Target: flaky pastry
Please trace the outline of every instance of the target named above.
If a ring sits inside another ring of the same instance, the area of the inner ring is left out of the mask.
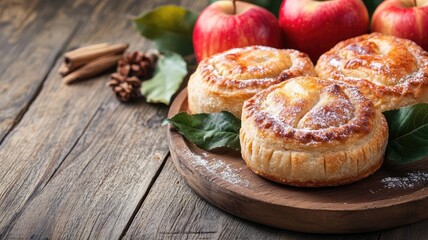
[[[373,103],[360,92],[357,87],[342,82],[314,77],[297,77],[271,87],[257,94],[244,103],[242,115],[242,126],[240,132],[240,139],[242,156],[248,166],[257,174],[263,177],[279,183],[306,187],[333,186],[350,183],[364,178],[373,173],[381,166],[388,138],[388,127],[385,118],[381,112],[375,109]]]
[[[293,77],[302,76],[316,76],[313,64],[307,55],[296,50],[284,49],[278,49],[260,46],[249,47],[232,49],[222,53],[215,55],[200,62],[195,72],[190,78],[188,85],[188,102],[190,113],[206,113],[219,112],[223,110],[230,111],[238,117],[241,116],[242,105],[244,101],[263,89]]]
[[[423,102],[428,102],[428,53],[412,41],[378,33],[371,33],[373,34],[364,35],[346,40],[339,43],[329,51],[321,56],[317,62],[316,69],[318,76],[325,78],[332,78],[338,80],[345,81],[350,84],[357,85],[364,94],[372,100],[376,108],[385,111]]]

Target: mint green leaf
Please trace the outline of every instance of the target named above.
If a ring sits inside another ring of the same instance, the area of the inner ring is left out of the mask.
[[[141,15],[133,19],[137,29],[141,34],[143,36],[154,41],[156,48],[162,51],[173,51],[184,55],[193,53],[192,35],[194,26],[198,15],[181,7],[174,5],[163,5],[151,11]]]
[[[146,97],[146,102],[157,103],[163,103],[169,106],[171,97],[174,95],[179,88],[184,78],[187,74],[187,67],[186,63],[180,55],[172,52],[165,52],[159,56],[154,73],[152,78],[142,83],[141,90],[142,95]]]
[[[388,122],[389,128],[389,139],[386,154],[386,158],[399,163],[407,163],[425,159],[428,155],[428,104],[419,104],[395,110],[386,112],[384,114]]]
[[[240,150],[239,131],[240,131],[241,123],[240,119],[236,118],[232,113],[224,111],[219,113],[204,114],[198,114],[190,115],[184,112],[179,113],[171,118],[164,121],[170,123],[187,139],[200,148],[209,151],[218,148],[225,147]]]

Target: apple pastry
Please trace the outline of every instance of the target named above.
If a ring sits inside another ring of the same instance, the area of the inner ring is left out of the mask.
[[[320,57],[317,63],[316,68],[318,76],[325,78],[332,78],[338,80],[344,81],[350,84],[358,86],[362,92],[372,100],[376,108],[385,111],[423,102],[428,102],[428,53],[412,41],[378,33],[373,33],[349,39],[341,42]]]
[[[273,86],[255,95],[244,103],[242,115],[242,126],[240,132],[240,139],[242,156],[248,166],[257,174],[263,177],[279,183],[297,186],[309,187],[332,186],[350,183],[366,177],[375,172],[382,164],[388,137],[388,127],[384,115],[374,107],[373,103],[360,92],[357,87],[339,81],[322,79],[317,77],[297,77]]]
[[[277,49],[269,47],[259,46],[251,46],[249,47],[232,49],[203,60],[199,64],[194,74],[190,77],[188,85],[188,105],[191,113],[206,113],[219,112],[225,110],[230,112],[240,118],[243,102],[251,97],[256,93],[270,86],[291,78],[299,76],[316,76],[315,69],[309,57],[305,54],[296,50],[286,49]]]

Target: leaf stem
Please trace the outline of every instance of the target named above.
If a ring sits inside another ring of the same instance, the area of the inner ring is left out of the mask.
[[[233,6],[233,15],[237,14],[236,13],[236,0],[232,0]]]

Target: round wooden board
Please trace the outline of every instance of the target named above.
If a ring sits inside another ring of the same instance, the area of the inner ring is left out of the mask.
[[[239,152],[227,151],[207,152],[196,147],[185,139],[171,126],[168,133],[171,155],[176,168],[193,190],[210,203],[234,215],[248,220],[275,227],[297,231],[315,233],[350,233],[374,231],[412,223],[428,218],[428,188],[428,161],[424,160],[414,164],[402,165],[397,165],[387,162],[373,175],[361,181],[346,186],[323,188],[298,188],[277,184],[266,180],[253,173],[245,164],[241,157]],[[187,93],[185,88],[176,98],[169,111],[169,118],[182,111],[187,111]]]

